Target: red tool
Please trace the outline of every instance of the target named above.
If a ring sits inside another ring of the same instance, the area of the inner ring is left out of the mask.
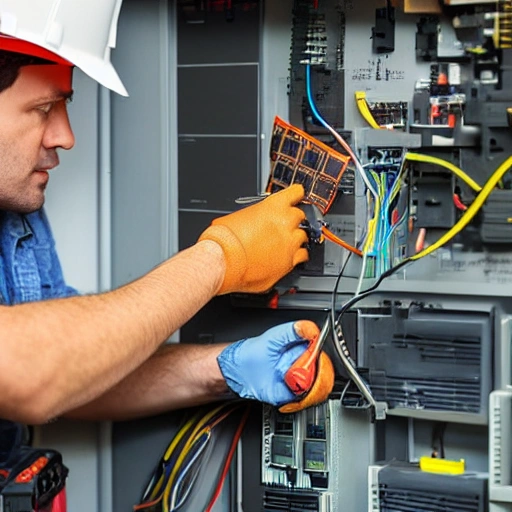
[[[298,396],[306,394],[312,387],[315,381],[317,374],[317,363],[328,335],[330,327],[330,318],[327,318],[321,331],[318,328],[313,322],[297,322],[296,327],[298,334],[305,339],[311,340],[306,350],[295,362],[286,373],[284,380],[290,390]]]

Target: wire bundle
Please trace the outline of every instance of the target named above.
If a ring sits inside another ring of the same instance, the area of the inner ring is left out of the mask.
[[[311,78],[311,66],[307,65],[306,70],[306,89],[309,106],[316,121],[329,131],[335,139],[351,158],[366,187],[368,219],[366,232],[361,243],[362,251],[351,251],[356,254],[364,257],[359,289],[363,279],[367,275],[366,268],[368,263],[370,267],[370,278],[389,269],[393,261],[392,237],[395,232],[406,220],[406,214],[398,215],[394,214],[396,204],[402,180],[403,166],[399,173],[387,173],[367,172],[350,146],[340,134],[322,117],[315,104],[313,96]],[[325,237],[330,240],[339,243],[330,237]]]
[[[161,459],[144,493],[140,504],[134,506],[134,511],[157,512],[155,511],[170,512],[180,509],[186,502],[190,495],[200,471],[209,454],[213,430],[241,407],[240,403],[227,402],[212,409],[202,409],[188,419],[174,437]],[[249,406],[247,406],[231,442],[230,448],[219,480],[213,495],[205,511],[210,512],[219,496],[226,478],[238,443],[249,414]]]
[[[397,170],[395,165],[390,165],[385,162],[375,162],[366,166],[367,171],[371,178],[376,184],[379,196],[379,202],[372,201],[371,195],[367,191],[368,229],[363,252],[365,256],[358,289],[360,291],[363,278],[379,276],[390,268],[402,254],[394,243],[394,234],[407,223],[408,207],[399,210],[399,202],[404,173],[403,161]]]

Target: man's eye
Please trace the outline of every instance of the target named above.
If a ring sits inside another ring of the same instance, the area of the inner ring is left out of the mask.
[[[45,114],[49,114],[53,106],[53,103],[49,103],[49,104],[42,105],[37,107],[37,111],[38,110]]]

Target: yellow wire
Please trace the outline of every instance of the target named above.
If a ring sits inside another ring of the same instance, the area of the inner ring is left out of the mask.
[[[483,188],[478,184],[461,169],[453,164],[445,160],[431,156],[421,154],[413,153],[406,153],[405,160],[410,161],[426,163],[443,167],[449,170],[467,184],[471,188],[476,192],[480,192]]]
[[[375,214],[373,218],[369,220],[368,225],[368,233],[366,241],[363,249],[363,253],[367,253],[374,244],[376,232],[376,227],[377,219]],[[377,203],[375,206],[377,207]]]
[[[379,205],[376,200],[374,206],[373,216],[369,223],[369,235],[365,247],[365,252],[369,252],[375,243],[376,231],[376,226],[377,222]],[[380,184],[376,179],[375,181],[377,188],[379,203],[380,204],[381,191],[380,193]],[[370,171],[373,179],[375,179],[374,173]]]
[[[372,128],[377,129],[383,129],[377,122],[371,112],[369,108],[368,104],[366,100],[366,93],[362,91],[357,91],[355,94],[357,107],[362,116],[368,123]]]
[[[383,190],[383,185],[376,174],[372,172],[372,176],[374,179],[378,187],[378,195],[376,199],[374,208],[373,217],[368,223],[368,233],[366,241],[363,250],[364,253],[368,253],[375,245],[377,223],[380,216],[381,203],[381,199],[384,195]]]
[[[419,253],[407,259],[411,261],[416,261],[432,253],[444,245],[452,239],[466,227],[477,214],[498,184],[509,170],[512,166],[512,157],[509,157],[493,174],[483,188],[474,201],[455,225],[435,243]]]
[[[160,498],[162,501],[163,512],[169,512],[169,496],[172,489],[172,484],[170,478],[166,484],[165,490]],[[191,450],[200,439],[205,432],[208,436],[207,443],[211,436],[211,427],[207,426],[201,430],[200,435],[196,436],[190,446],[185,455],[185,458]],[[183,462],[184,458],[183,459],[181,462]]]
[[[473,53],[477,55],[483,55],[487,53],[487,50],[480,46],[472,48],[467,48],[466,51]]]
[[[196,425],[177,460],[169,478],[164,492],[163,501],[164,512],[168,512],[168,507],[169,495],[175,478],[178,471],[194,443],[203,433],[207,432],[210,427],[204,425],[208,423],[212,417],[213,417],[225,407],[233,404],[226,403],[216,408],[208,413],[203,417],[201,422]]]
[[[177,445],[186,433],[193,425],[197,420],[200,414],[195,414],[191,419],[186,422],[184,426],[180,429],[176,435],[163,456],[163,460],[166,461],[169,459]],[[159,492],[164,481],[164,475],[162,474],[157,482],[154,487],[150,495],[150,501],[155,500]]]
[[[150,495],[150,501],[154,501],[159,493],[164,481],[164,475],[162,474],[157,482]]]
[[[200,415],[201,414],[197,413],[193,415],[181,429],[172,441],[164,455],[164,460],[168,460],[172,454],[175,448],[185,434],[193,425],[195,423],[200,420]]]

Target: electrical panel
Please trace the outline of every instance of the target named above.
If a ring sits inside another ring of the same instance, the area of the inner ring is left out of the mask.
[[[266,408],[263,417],[262,476],[264,510],[449,511],[512,511],[510,489],[510,405],[500,393],[511,382],[510,287],[512,280],[512,143],[512,3],[508,0],[496,2],[379,1],[293,0],[289,82],[289,123],[349,160],[338,186],[336,198],[314,218],[324,226],[325,241],[310,238],[310,260],[277,286],[281,297],[272,307],[330,309],[333,317],[326,349],[336,364],[339,392],[325,407],[328,419],[325,440],[314,443],[315,455],[325,476],[307,470],[307,412],[288,417]],[[356,451],[344,434],[356,426],[368,443]],[[421,466],[418,461],[425,456],[441,461],[433,472]],[[450,459],[462,460],[462,474],[449,474]],[[350,463],[356,458],[368,460],[366,475]],[[342,319],[347,312],[355,317],[355,328],[348,330]],[[367,499],[354,487],[363,480]]]

